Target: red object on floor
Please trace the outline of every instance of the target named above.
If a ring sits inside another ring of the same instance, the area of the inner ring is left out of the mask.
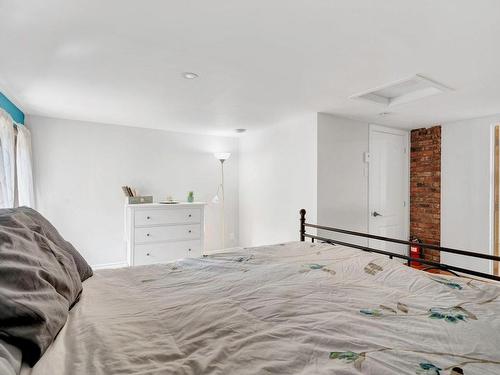
[[[413,258],[422,258],[422,247],[418,244],[422,242],[417,238],[414,237],[409,240],[416,243],[410,245],[410,257]],[[410,265],[413,267],[417,267],[421,266],[420,262],[414,261],[410,261]]]

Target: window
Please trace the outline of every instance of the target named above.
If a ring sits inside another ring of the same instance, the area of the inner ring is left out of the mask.
[[[6,112],[0,109],[0,208],[10,208],[22,205],[34,207],[34,195],[32,169],[31,142],[31,138],[30,131],[23,125],[15,124],[10,115]]]

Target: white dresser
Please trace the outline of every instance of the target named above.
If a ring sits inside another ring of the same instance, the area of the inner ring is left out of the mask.
[[[129,266],[133,266],[167,262],[178,259],[189,257],[200,257],[202,252],[204,243],[204,203],[191,203],[165,204],[153,203],[151,204],[127,204],[125,208],[125,226],[127,246],[127,258]]]

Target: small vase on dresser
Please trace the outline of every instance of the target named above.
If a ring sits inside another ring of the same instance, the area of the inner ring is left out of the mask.
[[[126,204],[125,211],[127,254],[128,266],[135,266],[169,262],[177,259],[201,256],[204,244],[204,203],[189,203],[167,204],[154,203],[150,204]]]

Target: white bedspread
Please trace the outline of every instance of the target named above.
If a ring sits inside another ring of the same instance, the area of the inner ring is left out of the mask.
[[[65,326],[53,344],[33,369],[23,368],[22,375],[137,374],[421,374],[453,374],[452,367],[461,367],[465,374],[500,374],[500,288],[494,284],[429,274],[411,269],[387,257],[338,246],[297,242],[280,245],[245,249],[237,252],[218,254],[206,258],[181,260],[171,264],[99,271],[85,283],[81,300],[73,309]]]

